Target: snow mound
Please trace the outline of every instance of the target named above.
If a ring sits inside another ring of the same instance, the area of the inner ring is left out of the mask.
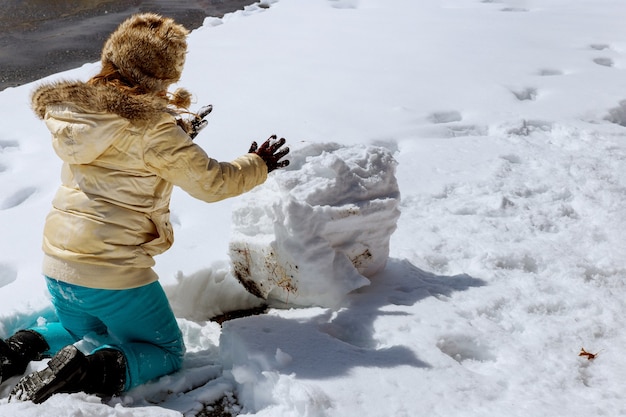
[[[262,306],[260,300],[245,291],[233,276],[229,263],[223,260],[213,262],[209,267],[188,275],[178,273],[175,284],[164,285],[164,288],[176,317],[199,321],[204,321],[229,312],[240,310],[246,310]]]
[[[395,175],[396,162],[390,151],[382,147],[361,145],[347,146],[328,143],[310,145],[292,152],[289,167],[272,175],[264,185],[243,196],[233,210],[233,230],[229,251],[235,274],[248,291],[271,302],[290,305],[336,307],[347,293],[370,283],[367,278],[384,268],[389,254],[389,241],[398,221],[400,194]]]

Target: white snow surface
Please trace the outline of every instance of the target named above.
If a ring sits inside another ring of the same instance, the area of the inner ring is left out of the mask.
[[[268,182],[247,196],[213,204],[202,203],[176,190],[171,207],[177,242],[169,252],[157,258],[157,269],[176,313],[188,348],[183,370],[108,401],[80,393],[56,395],[42,405],[6,402],[15,377],[0,386],[0,416],[194,416],[205,405],[227,397],[232,412],[245,416],[377,416],[626,416],[623,382],[626,373],[625,336],[626,216],[626,2],[617,0],[266,0],[220,19],[211,18],[191,34],[186,70],[180,84],[196,93],[196,105],[214,104],[209,125],[196,140],[215,158],[226,161],[246,152],[252,140],[261,141],[273,133],[286,137],[296,156],[314,149],[326,153],[384,148],[395,159],[400,213],[383,270],[368,277],[369,284],[335,297],[336,305],[274,306],[264,314],[231,320],[221,326],[208,318],[238,309],[258,307],[262,301],[246,293],[231,272],[229,245],[250,229],[240,215],[243,211],[284,204],[284,194],[277,186],[294,175],[303,188],[287,197],[294,203],[305,201],[318,184],[313,173],[319,161],[272,173]],[[0,337],[31,324],[55,319],[40,271],[42,225],[59,182],[60,160],[53,154],[45,127],[29,110],[29,97],[36,83],[0,92]],[[299,248],[311,271],[333,285],[327,266],[303,245]],[[100,66],[92,63],[47,79],[88,79]],[[379,226],[388,235],[392,221],[371,222],[364,216],[352,226],[368,235]],[[248,232],[249,242],[260,245],[277,239],[264,222],[258,238]],[[592,361],[579,354],[581,348],[598,355]],[[313,220],[317,226],[331,226],[320,217]],[[357,197],[340,203],[359,206]],[[46,365],[37,361],[30,370]]]

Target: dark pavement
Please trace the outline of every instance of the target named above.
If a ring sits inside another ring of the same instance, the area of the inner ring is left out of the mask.
[[[154,12],[173,18],[190,30],[199,27],[207,16],[221,17],[227,13],[242,9],[247,5],[254,3],[254,0],[113,0],[3,0],[0,12],[0,90],[34,81],[51,74],[79,67],[85,63],[98,61],[103,43],[111,32],[125,19],[134,13],[143,12]]]

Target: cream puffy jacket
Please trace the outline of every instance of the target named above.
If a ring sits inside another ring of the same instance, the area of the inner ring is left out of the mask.
[[[212,202],[239,195],[264,182],[267,177],[267,166],[257,154],[247,154],[229,163],[222,163],[210,158],[179,126],[163,100],[153,96],[130,96],[113,87],[97,87],[81,83],[62,82],[40,86],[32,96],[33,110],[45,122],[51,133],[54,150],[63,161],[60,186],[45,224],[43,244],[44,256],[43,273],[49,277],[70,283],[93,288],[118,289],[138,287],[158,279],[152,268],[154,256],[167,250],[173,244],[173,231],[169,219],[169,205],[173,184],[180,187],[194,197],[208,202]]]

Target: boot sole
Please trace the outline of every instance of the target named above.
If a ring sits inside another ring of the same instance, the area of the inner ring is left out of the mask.
[[[79,374],[86,364],[85,356],[74,345],[69,345],[60,350],[48,363],[47,368],[24,377],[15,387],[11,393],[9,400],[15,399],[23,401],[32,401],[37,404],[45,401],[51,396],[56,393],[69,392],[64,389],[77,382],[77,374]]]

